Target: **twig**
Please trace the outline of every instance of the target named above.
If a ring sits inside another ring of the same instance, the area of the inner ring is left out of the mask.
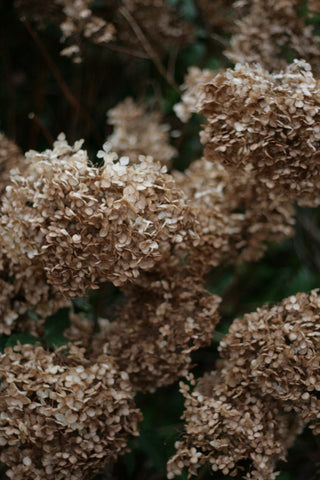
[[[179,88],[171,76],[169,72],[167,72],[160,60],[158,55],[153,48],[147,38],[134,18],[128,10],[124,7],[119,9],[120,12],[128,22],[144,49],[148,55],[153,61],[155,65],[159,72],[167,82],[169,84],[179,93]]]
[[[67,100],[71,104],[73,108],[79,110],[80,106],[77,100],[72,93],[62,77],[59,70],[51,58],[43,44],[36,33],[31,26],[28,21],[24,19],[23,22],[26,28],[36,44],[48,66],[55,78],[59,87]]]
[[[36,33],[26,19],[22,19],[23,23],[36,44],[46,63],[55,78],[60,89],[69,103],[82,117],[88,121],[88,125],[92,123],[90,116],[82,107],[67,85],[62,77],[58,68],[50,56],[47,50]],[[94,136],[99,145],[102,141],[100,135],[93,131]]]
[[[149,58],[147,54],[142,53],[128,48],[116,45],[110,44],[109,43],[105,46],[109,49],[117,52],[122,53],[133,56],[139,58],[143,59],[147,59]]]

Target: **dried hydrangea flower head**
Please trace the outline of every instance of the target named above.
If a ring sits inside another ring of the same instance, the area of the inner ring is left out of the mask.
[[[234,62],[254,64],[258,63],[270,71],[280,71],[286,67],[289,49],[292,56],[308,61],[312,66],[315,72],[319,73],[320,49],[319,51],[320,38],[315,36],[311,25],[307,25],[305,21],[297,12],[304,2],[300,0],[250,0],[247,4],[247,14],[238,23],[231,41],[231,47],[224,53]],[[235,10],[237,5],[236,1]]]
[[[87,152],[81,149],[81,142],[77,142],[73,147],[68,145],[62,135],[52,149],[39,154],[33,151],[26,153],[30,165],[26,177],[15,174],[16,188],[8,188],[2,204],[2,225],[0,233],[4,251],[13,264],[22,265],[40,264],[46,272],[48,282],[69,298],[82,295],[90,288],[97,288],[99,282],[110,281],[117,285],[121,285],[136,278],[141,271],[149,270],[168,253],[175,243],[183,243],[192,233],[193,219],[183,193],[176,188],[173,178],[165,173],[166,169],[150,157],[141,157],[139,163],[131,165],[127,156],[119,159],[116,154],[101,151],[99,155],[104,161],[103,167],[98,168],[88,165]]]
[[[199,280],[194,277],[187,277],[180,271],[175,274],[171,271],[165,275],[161,275],[158,271],[144,277],[146,285],[133,288],[128,292],[125,304],[119,311],[113,323],[107,324],[96,340],[94,351],[102,347],[104,351],[116,359],[121,369],[125,369],[135,390],[153,392],[158,388],[172,383],[182,376],[187,374],[191,364],[191,353],[204,346],[210,345],[215,327],[219,319],[218,310],[220,299],[215,295],[210,294],[202,286]]]
[[[302,425],[299,419],[289,414],[284,414],[280,403],[271,398],[263,399],[244,389],[239,392],[226,384],[223,377],[217,371],[209,375],[205,375],[190,392],[188,385],[181,385],[181,390],[185,398],[185,409],[183,417],[186,421],[185,434],[182,440],[177,441],[175,445],[177,452],[168,462],[168,478],[172,479],[182,473],[183,468],[187,468],[190,476],[197,476],[199,468],[208,463],[213,473],[219,471],[223,474],[254,480],[275,480],[278,474],[275,470],[277,461],[285,459],[286,451],[292,444],[297,434],[301,431]]]
[[[227,167],[237,171],[241,169],[252,172],[265,189],[274,190],[275,194],[282,195],[289,200],[296,201],[302,206],[317,206],[320,202],[319,188],[320,166],[318,148],[320,137],[320,104],[319,83],[314,78],[307,63],[296,61],[280,74],[271,74],[258,66],[237,65],[234,70],[229,69],[216,75],[211,82],[203,86],[204,95],[198,110],[206,116],[208,122],[200,136],[205,147],[205,157],[216,159]]]
[[[227,363],[236,367],[224,372],[224,377],[228,384],[243,384],[243,377],[249,383],[248,387],[252,390],[256,387],[262,396],[270,396],[282,402],[286,411],[293,410],[302,418],[305,424],[312,422],[310,426],[320,432],[320,401],[319,397],[320,385],[320,297],[317,291],[312,291],[310,295],[301,293],[283,300],[281,304],[270,308],[265,307],[234,321],[220,346],[220,353]]]
[[[185,193],[190,202],[194,215],[198,221],[195,227],[198,238],[188,252],[188,263],[194,265],[195,272],[199,272],[200,266],[206,271],[212,266],[216,266],[226,261],[230,262],[239,261],[257,261],[266,250],[268,242],[278,242],[293,234],[294,211],[290,201],[277,196],[271,191],[260,188],[256,181],[255,177],[248,172],[229,171],[216,160],[203,158],[191,164],[190,168],[183,173],[174,171],[173,175],[177,184]]]
[[[188,467],[191,474],[195,474],[200,465],[208,461],[214,471],[220,470],[225,474],[235,474],[241,470],[241,460],[250,460],[250,470],[246,478],[270,480],[276,478],[275,468],[277,461],[285,458],[286,452],[303,427],[309,425],[317,435],[320,430],[320,402],[319,398],[320,380],[319,342],[320,328],[320,298],[317,291],[313,291],[310,295],[301,293],[284,300],[281,304],[270,308],[264,307],[233,322],[228,333],[221,342],[219,349],[222,360],[218,361],[216,371],[205,375],[198,383],[193,392],[189,392],[188,387],[184,386],[183,390],[186,397],[186,410],[184,416],[187,422],[185,438],[177,446],[177,455],[168,463],[171,478],[180,472],[184,465]]]
[[[138,435],[138,424],[142,417],[133,402],[133,396],[127,373],[119,371],[114,361],[109,356],[100,356],[92,363],[85,359],[82,350],[69,344],[69,354],[65,356],[60,353],[49,353],[40,346],[21,345],[13,348],[6,348],[0,359],[0,376],[2,381],[0,389],[1,425],[0,441],[1,447],[0,460],[8,469],[5,474],[11,479],[60,480],[67,478],[74,480],[87,479],[100,472],[106,463],[112,461],[127,450],[127,435]]]
[[[114,151],[120,156],[129,156],[131,162],[138,162],[140,155],[149,155],[166,166],[170,166],[171,160],[176,154],[176,150],[169,142],[169,125],[161,123],[161,113],[157,111],[153,111],[149,112],[141,105],[136,104],[130,97],[122,102],[108,112],[108,119],[110,124],[114,126],[113,134],[107,140],[107,144],[110,151]]]
[[[10,170],[16,168],[24,168],[24,157],[19,149],[15,143],[7,138],[4,134],[0,132],[0,197],[4,192],[6,187],[10,181]]]

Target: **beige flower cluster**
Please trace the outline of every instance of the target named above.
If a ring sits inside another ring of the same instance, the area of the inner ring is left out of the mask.
[[[114,126],[114,130],[107,140],[107,146],[111,151],[115,152],[120,156],[129,156],[131,162],[139,162],[139,155],[149,155],[163,164],[169,167],[172,159],[177,153],[174,147],[169,144],[169,125],[161,123],[161,113],[158,111],[148,111],[141,105],[136,104],[130,97],[122,102],[108,112],[108,119],[110,124]]]
[[[183,270],[175,274],[172,270],[170,275],[146,274],[145,285],[131,289],[128,293],[124,305],[119,311],[114,322],[106,325],[94,343],[93,351],[103,348],[103,351],[115,358],[121,369],[126,370],[133,386],[136,391],[154,391],[159,387],[169,385],[182,376],[186,375],[191,366],[191,353],[199,348],[210,345],[215,327],[219,319],[218,310],[220,299],[215,295],[210,294],[203,288],[200,280],[193,277],[188,277]]]
[[[192,227],[195,221],[183,193],[176,188],[173,178],[165,173],[166,169],[149,157],[141,157],[139,163],[131,165],[128,157],[117,158],[117,154],[100,151],[98,156],[104,160],[104,167],[98,168],[88,165],[87,152],[81,149],[81,142],[77,142],[73,147],[68,145],[62,135],[55,144],[53,150],[47,150],[41,154],[30,150],[26,156],[30,166],[25,176],[16,173],[13,178],[17,185],[8,188],[3,200],[0,234],[3,251],[13,265],[23,268],[32,265],[45,271],[48,283],[69,298],[84,295],[87,289],[96,288],[102,281],[110,281],[117,285],[121,285],[136,278],[141,271],[149,270],[167,254],[173,246],[193,237]]]
[[[242,63],[258,63],[269,71],[279,71],[287,67],[288,51],[293,58],[303,59],[312,65],[314,72],[319,73],[320,46],[320,38],[314,35],[312,26],[307,24],[304,18],[299,15],[299,10],[305,2],[298,0],[249,0],[246,4],[246,14],[237,23],[230,47],[225,53],[232,61]],[[238,3],[243,10],[242,2],[235,2],[233,9],[237,10]]]
[[[296,61],[280,74],[270,74],[259,66],[237,65],[234,70],[229,69],[216,75],[211,81],[202,87],[205,94],[198,108],[206,117],[208,121],[201,135],[202,142],[205,146],[205,159],[218,159],[223,165],[236,171],[243,170],[251,173],[265,190],[269,189],[289,200],[296,201],[303,206],[317,206],[320,202],[319,190],[320,180],[319,146],[320,134],[320,104],[319,83],[314,78],[307,63]]]
[[[10,479],[19,480],[31,479],[38,480],[63,480],[67,478],[74,480],[87,479],[100,472],[108,461],[114,461],[118,455],[126,451],[127,435],[138,435],[138,424],[142,416],[133,403],[133,393],[126,373],[120,371],[112,359],[107,356],[100,356],[92,363],[85,359],[81,349],[70,345],[68,355],[47,352],[40,346],[23,345],[12,348],[6,348],[0,359],[0,403],[1,407],[0,430],[1,460],[8,468],[6,474]]]
[[[287,450],[305,425],[309,425],[317,435],[320,430],[320,357],[319,353],[320,319],[320,297],[316,290],[309,295],[301,293],[284,300],[279,306],[265,307],[234,321],[219,347],[222,359],[217,364],[217,370],[204,376],[191,393],[188,386],[182,386],[186,399],[186,409],[184,415],[187,423],[185,438],[176,444],[177,454],[169,461],[169,479],[179,474],[184,466],[188,467],[190,473],[195,474],[201,465],[208,461],[213,471],[221,470],[223,474],[245,473],[242,461],[246,461],[249,469],[245,478],[272,480],[276,478],[275,468],[278,461],[285,458]]]

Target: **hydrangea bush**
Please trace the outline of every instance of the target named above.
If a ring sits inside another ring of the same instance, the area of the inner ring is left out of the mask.
[[[17,0],[0,5],[3,30],[2,123],[0,137],[0,440],[1,480],[138,480],[184,479],[320,480],[320,258],[319,254],[320,156],[320,5],[318,1],[122,0],[55,0],[48,3],[35,0]]]

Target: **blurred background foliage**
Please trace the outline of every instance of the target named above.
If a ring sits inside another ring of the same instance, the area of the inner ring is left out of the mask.
[[[225,68],[231,65],[222,53],[228,43],[228,35],[214,34],[208,30],[194,0],[167,0],[179,9],[181,16],[193,24],[195,35],[193,43],[179,50],[174,46],[161,61],[176,83],[172,86],[159,72],[151,59],[138,57],[133,50],[130,54],[117,52],[107,46],[85,45],[82,64],[75,64],[60,55],[59,31],[53,24],[38,32],[33,25],[22,22],[16,12],[12,0],[0,0],[0,73],[1,122],[0,128],[24,150],[48,148],[61,131],[65,132],[69,143],[83,137],[92,159],[111,131],[106,121],[106,112],[128,96],[160,108],[174,133],[172,143],[179,151],[173,167],[183,170],[191,162],[201,156],[202,149],[198,134],[203,119],[195,116],[184,126],[173,113],[173,105],[181,98],[176,86],[181,84],[190,65],[214,69]],[[195,376],[214,367],[219,343],[233,319],[266,303],[276,302],[296,292],[306,292],[320,286],[320,212],[315,209],[297,210],[296,236],[276,246],[271,245],[263,259],[254,264],[220,267],[212,271],[207,283],[208,290],[222,296],[222,317],[210,348],[200,350],[194,353]],[[183,428],[181,417],[183,410],[183,400],[179,392],[179,385],[159,389],[155,394],[138,395],[137,403],[144,415],[140,437],[129,442],[130,451],[115,464],[106,466],[104,473],[94,480],[162,480],[166,478],[166,463]],[[288,461],[280,465],[278,480],[319,480],[320,439],[305,431],[290,451]],[[86,298],[74,300],[74,310],[85,312],[89,320],[94,322],[98,316],[111,318],[115,307],[121,300],[121,295],[115,287],[108,285]],[[68,326],[68,313],[63,309],[46,320],[44,339],[40,340],[49,348],[65,344],[63,332]],[[27,333],[15,333],[0,338],[0,348],[18,343],[34,343],[38,339]],[[212,476],[205,467],[198,476],[198,480],[229,478],[216,473]],[[313,24],[320,30],[320,18],[313,18]],[[179,480],[187,479],[187,475],[183,474]]]

